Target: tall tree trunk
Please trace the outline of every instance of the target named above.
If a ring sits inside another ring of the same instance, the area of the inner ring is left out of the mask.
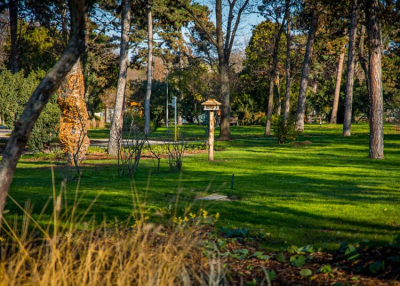
[[[84,84],[84,79],[81,65],[79,59],[71,69],[66,78],[60,87],[57,93],[58,94],[57,103],[61,111],[59,130],[59,139],[69,164],[75,165],[79,174],[80,174],[79,165],[85,157],[90,143],[90,141],[87,135],[88,123],[88,115],[86,103],[84,100],[85,89]]]
[[[68,25],[67,20],[67,7],[66,3],[61,3],[62,7],[61,8],[61,33],[63,41],[64,44],[66,45],[68,41]]]
[[[10,27],[11,45],[10,66],[11,72],[14,74],[18,72],[19,71],[18,54],[18,45],[17,41],[18,27],[18,0],[9,0],[9,11]]]
[[[180,94],[179,101],[182,102],[183,98],[182,81],[182,52],[180,46],[179,49],[179,78]],[[177,121],[177,125],[182,125],[182,113],[178,111]],[[179,110],[178,107],[177,110]]]
[[[286,15],[285,15],[280,26],[275,38],[273,54],[273,59],[272,68],[270,76],[269,87],[269,94],[268,101],[267,118],[265,131],[265,135],[270,135],[271,133],[271,120],[273,108],[274,83],[276,78],[277,72],[278,56],[279,48],[279,44],[285,23],[286,17]],[[289,9],[288,10],[288,6],[285,13],[287,14]]]
[[[343,69],[343,65],[345,54],[341,53],[339,56],[337,71],[336,86],[335,85],[334,98],[333,103],[331,116],[330,120],[330,124],[336,124],[337,122],[337,117],[338,107],[340,92],[341,82]]]
[[[145,121],[144,132],[147,136],[150,132],[150,102],[152,89],[153,67],[153,58],[152,60],[153,53],[153,21],[152,16],[151,5],[149,4],[147,8],[148,24],[148,61],[147,66],[148,64],[147,77],[147,83],[145,103],[144,109],[145,109]]]
[[[288,12],[287,15],[287,21],[286,19],[287,25],[287,29],[286,34],[287,38],[286,53],[286,61],[285,65],[286,79],[286,89],[285,99],[284,120],[286,126],[290,110],[290,95],[291,83],[290,70],[291,38],[291,23],[290,12]],[[287,3],[291,1],[287,0]]]
[[[125,0],[122,12],[122,15],[121,19],[122,23],[121,36],[120,51],[119,70],[119,74],[117,86],[117,90],[114,107],[114,113],[112,123],[110,130],[110,135],[108,145],[108,154],[115,156],[117,155],[122,134],[123,124],[123,116],[125,99],[126,81],[128,65],[128,51],[129,37],[131,22],[131,4],[130,0]]]
[[[369,83],[369,76],[368,61],[365,54],[364,49],[365,30],[365,26],[363,24],[361,27],[360,37],[359,52],[359,61],[364,73],[367,89],[369,95],[369,88],[370,90]]]
[[[230,92],[229,69],[228,59],[227,61],[224,56],[220,61],[219,67],[220,69],[220,74],[221,90],[220,88],[221,96],[221,114],[220,131],[219,140],[231,140],[230,125]]]
[[[278,71],[276,80],[277,92],[278,102],[277,111],[277,115],[280,116],[281,114],[281,110],[282,104],[280,90],[280,76]]]
[[[296,130],[300,131],[304,131],[304,121],[305,111],[306,93],[308,84],[310,68],[311,59],[313,51],[314,42],[318,24],[318,14],[315,7],[313,12],[312,21],[308,36],[305,55],[302,67],[302,74],[300,84],[300,88],[298,102],[296,117]]]
[[[369,43],[369,66],[370,94],[371,101],[370,132],[370,138],[369,157],[373,159],[384,159],[384,145],[383,122],[383,101],[382,78],[382,72],[381,63],[382,53],[381,32],[378,20],[378,0],[369,0],[366,5],[367,15],[367,28]]]
[[[57,62],[40,83],[31,96],[23,111],[21,116],[16,123],[11,135],[4,150],[0,168],[0,219],[2,216],[8,193],[13,177],[17,163],[24,149],[29,138],[34,125],[41,112],[51,97],[60,86],[66,76],[81,55],[85,50],[85,2],[77,0],[70,0],[69,4],[71,16],[71,29],[69,41],[63,53]]]
[[[221,140],[231,140],[230,125],[230,91],[229,68],[229,51],[224,48],[223,34],[222,25],[222,0],[216,0],[216,22],[217,44],[217,49],[219,61],[220,82],[221,104],[222,102],[221,111],[220,133],[219,138]]]
[[[355,62],[355,46],[357,25],[358,9],[358,5],[357,0],[353,0],[353,5],[351,19],[350,35],[348,53],[347,78],[345,100],[345,106],[343,128],[343,136],[347,137],[351,135],[352,108],[353,94],[354,78]]]

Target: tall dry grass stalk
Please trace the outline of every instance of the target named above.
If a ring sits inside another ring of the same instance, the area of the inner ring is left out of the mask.
[[[75,198],[75,204],[70,208],[63,204],[61,194],[56,196],[54,189],[54,211],[51,226],[44,230],[31,216],[32,207],[29,203],[23,208],[24,214],[22,223],[16,221],[12,223],[5,220],[2,233],[0,271],[0,285],[33,285],[37,286],[52,285],[203,285],[213,284],[218,285],[221,280],[221,274],[217,273],[206,274],[205,263],[199,245],[203,232],[196,219],[182,220],[173,227],[163,227],[147,223],[143,217],[136,220],[134,225],[128,223],[122,228],[119,223],[111,227],[105,223],[98,225],[92,220],[84,224],[83,229],[78,229],[76,225],[81,225],[84,215],[80,217],[76,216],[79,199]]]

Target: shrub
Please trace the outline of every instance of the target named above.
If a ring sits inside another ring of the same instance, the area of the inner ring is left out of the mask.
[[[272,128],[276,137],[277,137],[278,141],[279,144],[283,144],[288,140],[292,140],[292,141],[296,140],[296,139],[301,132],[295,130],[295,117],[290,115],[285,125],[285,121],[283,115],[273,115],[272,118],[271,122]]]
[[[260,123],[262,126],[266,126],[267,117],[265,115],[260,118]]]
[[[9,70],[3,70],[0,74],[0,90],[2,91],[0,94],[0,116],[5,120],[5,125],[9,128],[13,128],[15,120],[17,120],[21,114],[32,93],[46,73],[42,72],[44,71],[32,72],[27,76],[24,76],[24,71],[21,71],[13,75]],[[57,138],[60,113],[56,102],[56,98],[52,97],[39,117],[32,131],[28,144],[33,151],[40,151],[48,147],[53,140]]]

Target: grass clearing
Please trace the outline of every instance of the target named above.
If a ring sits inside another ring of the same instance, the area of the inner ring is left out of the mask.
[[[215,162],[209,162],[206,153],[192,155],[184,157],[183,174],[170,173],[164,158],[159,173],[155,173],[155,160],[141,160],[139,170],[132,181],[127,177],[119,178],[115,160],[85,161],[81,183],[70,181],[67,185],[67,202],[73,200],[76,187],[82,197],[80,209],[86,210],[96,196],[100,194],[90,213],[100,220],[105,216],[109,221],[124,220],[132,214],[132,190],[137,190],[141,201],[145,202],[149,215],[160,212],[169,215],[176,209],[182,214],[189,207],[195,211],[202,207],[220,215],[218,226],[231,228],[244,227],[265,236],[267,248],[277,249],[285,245],[295,244],[299,246],[310,244],[317,246],[325,244],[329,248],[335,248],[343,240],[354,242],[367,239],[376,244],[384,244],[393,240],[400,232],[400,142],[400,136],[392,125],[385,125],[385,160],[368,160],[368,134],[369,128],[367,124],[353,125],[353,135],[349,138],[341,137],[341,125],[306,126],[306,131],[296,140],[302,142],[310,140],[311,144],[292,144],[278,145],[275,138],[262,136],[263,126],[231,127],[235,141],[216,142]],[[37,217],[48,199],[52,196],[52,184],[50,162],[33,160],[28,156],[23,156],[17,168],[10,193],[20,204],[30,199],[35,206],[33,213]],[[215,192],[241,199],[227,202],[194,202],[196,196],[204,196]],[[205,139],[204,130],[190,125],[185,132],[193,139]],[[56,163],[55,168],[56,188],[61,189],[63,164]],[[21,214],[17,207],[9,200],[6,207],[8,218]],[[51,215],[52,203],[41,219],[44,224]],[[232,174],[235,174],[234,188],[230,189]],[[158,129],[155,135],[162,134],[163,129]],[[180,201],[176,205],[177,195]],[[155,221],[160,219],[152,216]]]

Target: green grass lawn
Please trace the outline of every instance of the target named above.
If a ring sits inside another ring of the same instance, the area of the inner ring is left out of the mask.
[[[266,239],[266,246],[275,249],[287,244],[305,245],[309,244],[320,245],[324,244],[333,249],[343,240],[354,242],[367,239],[377,244],[384,244],[394,239],[400,232],[400,136],[391,125],[385,125],[385,160],[368,160],[368,124],[354,124],[351,138],[343,138],[341,125],[306,125],[306,130],[296,141],[310,141],[311,144],[292,144],[278,145],[275,138],[262,136],[264,128],[259,126],[231,127],[235,141],[216,142],[215,162],[209,162],[206,153],[185,156],[182,175],[169,172],[166,159],[162,160],[160,172],[156,173],[154,160],[142,160],[132,182],[128,177],[118,177],[116,163],[111,160],[85,162],[80,187],[73,181],[68,182],[64,202],[72,205],[76,188],[81,198],[80,211],[84,211],[96,197],[100,194],[90,213],[101,220],[105,215],[109,221],[126,219],[133,212],[132,192],[136,191],[141,201],[146,203],[149,214],[156,212],[170,213],[177,209],[180,214],[190,206],[194,211],[204,207],[212,213],[221,213],[217,226],[232,228],[243,227],[263,235]],[[18,165],[10,193],[21,204],[30,199],[34,204],[34,217],[38,217],[47,200],[53,195],[50,162],[28,160],[31,156],[25,155]],[[235,196],[241,199],[236,201],[203,202],[195,201],[195,197],[213,193]],[[188,126],[184,131],[193,139],[205,139],[204,130],[195,126]],[[58,193],[61,188],[63,167],[59,162],[55,167],[55,184]],[[5,217],[10,218],[22,212],[9,200],[6,207],[10,211]],[[52,203],[40,220],[44,222],[50,219]],[[235,175],[234,188],[230,189],[232,174]],[[155,135],[162,134],[166,130],[158,129]],[[177,196],[179,200],[176,208]]]

